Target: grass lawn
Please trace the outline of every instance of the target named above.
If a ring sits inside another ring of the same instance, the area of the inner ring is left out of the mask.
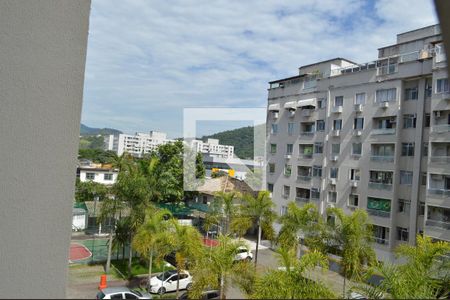
[[[144,262],[139,258],[133,258],[132,261],[132,265],[131,276],[143,275],[148,274],[148,263],[144,261]],[[128,259],[124,260],[126,261],[120,260],[113,260],[112,263],[120,272],[126,276],[128,275],[130,277],[128,273]],[[171,266],[167,266],[163,268],[164,262],[162,263],[158,263],[154,261],[152,269],[152,273],[158,273],[163,271],[164,268],[165,271],[173,269],[175,269]]]

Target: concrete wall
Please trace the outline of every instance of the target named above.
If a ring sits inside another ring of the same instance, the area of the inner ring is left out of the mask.
[[[90,5],[90,0],[55,0],[27,1],[1,0],[0,5],[0,137],[0,228],[1,232],[0,255],[0,289],[2,298],[65,298],[68,256],[71,228],[76,164],[82,100]]]

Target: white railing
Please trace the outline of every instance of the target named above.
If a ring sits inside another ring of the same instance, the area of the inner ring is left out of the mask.
[[[297,180],[302,181],[309,181],[311,180],[311,176],[303,175],[298,175],[297,178]]]
[[[382,128],[380,129],[373,129],[371,133],[373,134],[371,135],[392,135],[396,133],[396,129],[394,128]]]
[[[369,182],[369,188],[375,189],[388,190],[392,190],[392,183],[374,182]]]
[[[310,137],[314,136],[315,132],[313,131],[307,131],[309,132],[304,131],[304,132],[299,133],[302,135],[300,136]]]
[[[382,162],[393,162],[394,160],[394,156],[371,156],[371,161]]]
[[[386,218],[390,218],[390,212],[383,211],[374,209],[371,209],[367,208],[367,211],[369,215],[382,217]]]

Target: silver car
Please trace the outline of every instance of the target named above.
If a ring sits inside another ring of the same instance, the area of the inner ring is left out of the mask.
[[[110,288],[106,288],[102,289],[99,293],[97,293],[96,299],[152,299],[151,295],[147,293],[142,293],[136,290],[132,290],[128,288],[124,287],[108,287]]]

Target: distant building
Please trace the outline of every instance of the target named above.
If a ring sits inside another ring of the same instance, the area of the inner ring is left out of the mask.
[[[231,169],[235,175],[231,176],[241,180],[246,178],[248,170],[254,171],[255,168],[262,168],[262,162],[253,160],[247,160],[235,158],[228,158],[216,157],[204,154],[203,157],[203,161],[207,177],[211,177],[213,171],[224,171],[228,173]]]
[[[206,142],[204,142],[200,140],[192,140],[190,143],[192,148],[197,152],[204,153],[202,154],[207,154],[211,157],[226,158],[233,158],[234,156],[234,146],[226,145],[220,145],[218,139],[213,139],[209,138]]]
[[[112,168],[112,164],[93,164],[95,163],[86,164],[84,160],[77,169],[77,176],[80,180],[82,182],[92,181],[101,184],[110,185],[114,184],[117,180],[118,170]]]
[[[110,150],[116,152],[118,156],[122,155],[125,151],[135,157],[141,157],[146,154],[150,153],[156,149],[160,145],[161,145],[175,141],[167,138],[167,134],[162,132],[150,131],[150,133],[137,133],[134,135],[124,134],[114,135],[110,135],[105,137],[105,150]]]

